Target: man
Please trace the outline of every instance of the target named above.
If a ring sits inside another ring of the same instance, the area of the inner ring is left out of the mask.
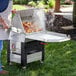
[[[3,70],[1,62],[1,53],[3,49],[3,40],[7,40],[9,35],[6,30],[8,30],[10,28],[11,22],[11,16],[12,4],[12,0],[0,0],[0,74],[7,74],[8,72],[4,70]]]

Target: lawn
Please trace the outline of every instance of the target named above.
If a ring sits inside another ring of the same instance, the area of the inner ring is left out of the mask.
[[[13,9],[19,10],[23,10],[27,8],[25,6],[17,5],[13,5]]]
[[[43,64],[42,65],[39,61],[28,64],[26,70],[21,69],[20,65],[18,64],[14,64],[11,66],[7,65],[6,62],[6,51],[5,53],[6,49],[5,50],[6,46],[6,42],[5,44],[5,49],[4,47],[3,54],[3,63],[5,66],[5,70],[6,68],[9,72],[9,75],[5,75],[8,76],[76,76],[76,42],[72,40],[69,41],[60,43],[47,43],[49,44],[45,46],[45,59]],[[2,76],[1,74],[0,76]]]

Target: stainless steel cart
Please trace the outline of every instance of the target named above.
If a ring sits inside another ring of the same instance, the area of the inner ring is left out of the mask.
[[[44,13],[42,9],[26,9],[28,10],[17,11],[17,12],[12,21],[12,26],[13,24],[10,34],[8,49],[8,63],[13,62],[19,63],[23,66],[26,66],[28,62],[29,63],[34,62],[34,61],[38,61],[38,60],[43,62],[44,58],[44,47],[43,43],[48,42],[61,42],[65,41],[70,40],[70,37],[65,35],[66,34],[63,34],[52,32],[47,31],[45,27],[45,18],[46,20]],[[37,25],[37,29],[34,25],[33,29],[34,28],[36,29],[31,31],[32,32],[27,32],[23,25],[23,22],[30,22],[34,24],[35,25]],[[38,28],[40,29],[42,30],[38,30]]]

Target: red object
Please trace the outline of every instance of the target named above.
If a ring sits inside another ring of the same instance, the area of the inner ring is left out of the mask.
[[[12,44],[12,48],[15,48],[15,44]]]
[[[41,42],[40,44],[45,45],[49,45],[46,43]]]
[[[15,14],[16,13],[16,9],[12,10],[12,13]]]

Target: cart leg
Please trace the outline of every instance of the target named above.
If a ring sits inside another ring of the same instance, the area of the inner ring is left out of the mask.
[[[7,40],[8,44],[7,42],[7,62],[9,65],[10,61],[10,40]]]
[[[42,60],[39,62],[43,63],[44,61],[44,55],[45,57],[44,48],[44,44],[42,47]]]
[[[42,65],[44,61],[44,49],[42,52],[42,60],[41,58],[40,62]]]
[[[21,64],[22,68],[26,68],[27,60],[27,54],[25,50],[25,43],[21,43]]]
[[[12,62],[9,62],[9,65],[12,65]]]
[[[27,69],[26,68],[26,66],[22,67],[23,70]]]
[[[40,63],[43,64],[45,62],[41,60],[40,59]]]

